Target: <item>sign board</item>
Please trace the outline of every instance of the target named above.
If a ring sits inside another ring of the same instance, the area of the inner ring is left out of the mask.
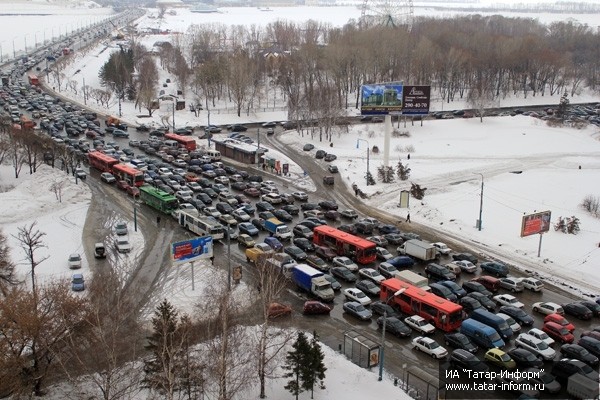
[[[423,86],[407,85],[404,86],[402,102],[402,114],[407,115],[426,115],[429,113],[430,101],[430,93],[431,89],[430,86]]]
[[[403,84],[398,82],[394,83],[386,83],[367,85],[363,85],[361,88],[361,114],[366,115],[384,115],[392,113],[399,113],[402,111],[403,89]]]
[[[288,174],[289,170],[289,165],[288,163],[284,163],[283,165],[282,163],[283,174],[286,175]]]
[[[522,219],[521,236],[522,237],[548,232],[551,224],[551,211],[545,211],[532,214],[524,215]]]
[[[400,193],[399,203],[399,207],[402,208],[407,208],[409,207],[410,193],[408,190],[402,190]]]
[[[171,244],[171,258],[174,263],[191,262],[200,259],[209,258],[213,256],[213,240],[212,236],[205,236],[203,237],[199,237]]]

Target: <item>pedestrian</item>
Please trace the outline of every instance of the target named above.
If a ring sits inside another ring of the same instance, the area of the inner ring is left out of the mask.
[[[161,217],[159,216],[157,216],[156,219],[157,225],[160,226],[161,221]]]
[[[355,196],[356,198],[358,195],[358,187],[356,187],[354,188]]]
[[[407,156],[407,159],[410,160],[410,152]]]
[[[406,220],[406,222],[410,223],[411,222],[410,217],[410,213],[407,213]]]

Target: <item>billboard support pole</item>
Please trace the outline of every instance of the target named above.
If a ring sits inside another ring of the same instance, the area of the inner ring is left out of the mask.
[[[195,289],[194,272],[194,261],[192,261],[191,264],[191,273],[192,291],[196,290]]]
[[[384,125],[385,123],[384,144],[384,154],[383,163],[385,167],[388,167],[389,165],[390,140],[392,129],[392,124],[391,117],[390,113],[385,115],[385,120]]]
[[[538,252],[537,257],[539,258],[541,254],[542,241],[543,233],[539,233],[539,239]]]

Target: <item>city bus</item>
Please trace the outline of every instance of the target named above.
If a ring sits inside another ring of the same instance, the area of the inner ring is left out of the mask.
[[[339,230],[327,225],[322,225],[314,228],[313,233],[313,241],[315,245],[330,247],[340,256],[346,256],[361,264],[369,264],[376,261],[376,244],[367,240]]]
[[[396,278],[391,278],[381,282],[380,300],[391,305],[395,304],[403,314],[412,315],[419,315],[438,328],[446,332],[456,331],[461,327],[463,312],[462,306],[440,297],[408,283],[401,281]],[[403,291],[397,295],[394,294],[399,291]]]
[[[169,214],[178,209],[178,202],[175,196],[149,185],[144,185],[139,188],[140,190],[140,198],[143,203],[155,209],[164,213]]]
[[[28,76],[29,84],[35,86],[39,85],[39,78],[35,75],[32,74]]]
[[[224,228],[215,218],[208,216],[194,215],[181,210],[178,215],[179,219],[179,224],[188,230],[200,236],[212,236],[214,240],[219,240],[224,238]]]
[[[118,160],[110,156],[99,151],[93,151],[88,153],[88,159],[90,166],[91,166],[102,172],[106,172],[113,173],[113,166],[119,163]]]
[[[193,151],[197,149],[197,144],[194,138],[193,137],[185,136],[180,135],[172,133],[168,133],[164,135],[164,139],[166,140],[170,140],[174,141],[178,143],[180,147],[183,147],[189,151]]]
[[[112,166],[112,172],[117,180],[123,180],[127,182],[131,186],[141,187],[144,183],[144,173],[136,168],[123,164],[119,163]]]

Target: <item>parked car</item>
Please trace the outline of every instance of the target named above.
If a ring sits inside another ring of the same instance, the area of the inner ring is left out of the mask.
[[[364,307],[361,303],[353,301],[343,303],[343,311],[353,316],[362,320],[369,320],[372,316],[372,312]]]
[[[424,319],[423,317],[416,315],[405,317],[404,321],[408,326],[422,334],[426,335],[435,333],[435,327]]]
[[[344,267],[353,272],[355,272],[359,270],[358,265],[349,258],[344,256],[336,256],[331,259],[333,265],[336,266]]]
[[[118,236],[115,240],[115,246],[118,252],[121,253],[129,253],[131,250],[131,246],[128,239],[127,238],[122,236]]]
[[[525,333],[521,333],[515,340],[515,346],[518,348],[524,348],[528,350],[537,355],[543,359],[548,361],[553,360],[556,354],[555,350],[551,348],[543,341],[534,337],[534,336]]]
[[[339,278],[347,282],[355,282],[357,279],[356,275],[354,275],[351,271],[344,267],[333,267],[330,269],[330,273],[334,276]]]
[[[489,349],[485,354],[484,359],[490,363],[495,365],[503,369],[512,369],[516,368],[516,363],[507,353],[502,350],[497,348]]]
[[[582,375],[597,383],[600,378],[597,370],[593,369],[587,364],[580,360],[572,359],[565,358],[555,362],[551,371],[551,373],[558,380],[566,383],[569,377],[577,373]]]
[[[548,314],[544,319],[544,323],[550,322],[554,322],[564,327],[570,331],[571,333],[575,330],[575,326],[568,321],[565,317],[559,314],[554,313],[552,314]]]
[[[514,296],[507,294],[501,294],[493,297],[493,300],[502,306],[512,306],[520,308],[524,308],[524,304],[521,302]]]
[[[457,348],[451,352],[449,363],[451,367],[463,370],[469,370],[480,373],[484,373],[489,371],[489,367],[473,354],[463,349]]]
[[[592,354],[582,346],[575,344],[567,344],[562,345],[560,349],[561,355],[565,357],[579,360],[584,362],[589,365],[594,367],[598,366],[599,362],[599,358]]]
[[[542,360],[537,356],[533,353],[525,349],[519,348],[510,349],[507,354],[515,361],[518,367],[527,368],[533,367],[537,368],[541,368],[544,364]]]
[[[295,260],[299,262],[305,261],[308,255],[301,249],[298,246],[292,245],[284,247],[284,252],[289,255]]]
[[[551,302],[537,302],[532,305],[532,311],[541,313],[545,315],[551,314],[555,314],[564,315],[564,311],[561,305]]]
[[[282,317],[291,315],[292,313],[292,308],[288,305],[283,304],[275,302],[271,303],[270,303],[268,308],[267,313],[269,319],[274,319]]]
[[[471,273],[475,273],[477,270],[477,266],[469,261],[467,260],[457,260],[459,261],[454,261],[448,264],[456,265],[464,272]]]
[[[385,278],[390,278],[395,277],[396,273],[399,272],[398,269],[389,263],[383,262],[381,263],[380,263],[377,269]]]
[[[562,305],[562,306],[566,314],[574,316],[579,319],[586,320],[591,319],[593,314],[591,310],[580,303],[576,302],[571,303]]]
[[[498,277],[504,277],[508,276],[509,271],[507,266],[501,263],[497,262],[485,262],[480,265],[481,270],[485,272],[489,273]]]
[[[315,254],[320,257],[327,261],[332,261],[337,255],[333,250],[328,247],[322,246],[315,246]]]
[[[589,336],[582,336],[584,337],[580,337],[579,341],[576,343],[587,350],[592,354],[597,357],[600,357],[600,340]]]
[[[434,246],[439,254],[446,255],[450,254],[452,250],[452,249],[448,247],[445,243],[441,242],[435,242],[431,245]]]
[[[485,308],[489,311],[491,312],[495,312],[496,304],[496,303],[487,296],[481,293],[477,292],[470,292],[472,293],[468,293],[465,297],[470,297],[475,299]]]
[[[396,317],[392,316],[385,318],[382,316],[377,319],[378,327],[382,328],[385,320],[385,324],[386,333],[389,333],[397,337],[410,337],[413,331],[409,327]]]
[[[85,288],[85,283],[83,275],[84,274],[78,273],[72,275],[71,286],[72,290],[75,291],[83,291]]]
[[[530,291],[538,292],[542,290],[544,286],[543,282],[538,279],[530,277],[525,277],[527,278],[522,278],[522,280],[521,281],[525,289],[532,290]]]
[[[456,349],[462,349],[474,354],[478,351],[478,346],[472,343],[470,339],[465,335],[461,333],[455,332],[457,333],[449,333],[444,335],[445,345],[452,347]]]
[[[547,334],[547,333],[540,329],[536,328],[532,328],[526,333],[534,337],[545,342],[548,346],[552,346],[555,342],[556,341]]]
[[[534,321],[532,317],[523,310],[519,308],[511,306],[502,306],[499,310],[501,313],[509,315],[513,318],[521,325],[531,326]]]
[[[376,250],[376,255],[379,260],[385,261],[390,259],[394,257],[386,248],[381,247],[377,247]]]
[[[71,269],[80,269],[82,266],[82,259],[80,254],[78,253],[74,253],[69,255],[68,260],[68,267]]]
[[[438,283],[446,287],[452,291],[457,297],[459,299],[465,296],[468,293],[462,287],[455,282],[453,281],[440,281]]]
[[[303,310],[303,315],[314,315],[329,314],[332,309],[330,306],[319,301],[309,300],[304,303]]]
[[[472,281],[465,281],[467,282],[463,282],[462,287],[468,293],[477,292],[482,294],[488,297],[492,297],[492,293],[490,292],[480,283]]]
[[[412,340],[412,344],[414,349],[418,350],[430,355],[435,359],[440,359],[445,357],[448,355],[448,351],[443,347],[439,345],[436,341],[428,337],[418,336]]]
[[[477,257],[476,257],[470,253],[462,252],[464,253],[460,253],[452,254],[452,259],[455,261],[467,260],[474,264],[478,264],[478,260]]]
[[[342,287],[340,283],[332,276],[328,274],[323,274],[324,278],[330,283],[333,290],[336,291],[340,291]]]
[[[361,276],[365,278],[370,280],[379,285],[381,282],[385,280],[385,277],[382,275],[376,270],[372,268],[363,268],[358,271],[359,276]]]
[[[379,296],[380,292],[380,290],[379,286],[374,283],[373,281],[364,279],[359,281],[356,284],[356,288],[360,290],[369,296],[373,296],[374,297]]]
[[[371,302],[370,308],[373,313],[373,314],[378,315],[389,317],[395,317],[399,318],[400,316],[399,314],[392,306],[381,301],[376,301],[372,303]]]
[[[592,312],[593,316],[597,316],[596,317],[600,316],[600,304],[590,300],[582,300],[584,301],[579,301],[579,304],[581,304],[586,307]]]

